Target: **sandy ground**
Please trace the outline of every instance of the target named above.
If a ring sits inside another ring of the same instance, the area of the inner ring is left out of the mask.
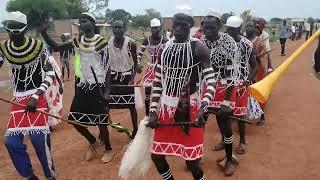
[[[206,129],[205,148],[205,154],[202,163],[207,179],[254,180],[302,180],[313,180],[320,179],[320,159],[318,138],[320,137],[320,124],[316,110],[320,102],[320,96],[316,95],[320,90],[320,83],[312,76],[311,63],[316,44],[312,44],[292,65],[274,88],[266,110],[267,123],[262,127],[252,125],[248,127],[247,133],[248,153],[241,157],[240,165],[233,177],[226,178],[216,165],[216,159],[223,156],[223,152],[213,152],[212,148],[220,139],[219,133],[214,116],[210,117],[209,124]],[[124,147],[130,142],[124,134],[120,134],[111,129],[111,139],[114,151],[119,155],[111,163],[103,164],[97,159],[90,162],[84,161],[84,155],[88,145],[86,141],[69,125],[61,123],[52,134],[53,156],[57,173],[57,179],[65,180],[73,179],[77,180],[102,179],[108,179],[112,180],[121,179],[117,176]],[[0,143],[0,180],[15,180],[20,178],[13,166],[3,143],[10,105],[0,102]],[[184,161],[178,158],[170,157],[168,159],[175,179],[182,180],[192,180],[190,172],[185,171]],[[118,110],[111,113],[113,121],[120,122],[124,125],[131,127],[129,111],[125,110]],[[66,117],[74,93],[73,82],[69,80],[66,84],[64,104],[64,116]],[[35,173],[44,179],[41,167],[28,138],[26,138]],[[272,58],[276,66],[284,61],[286,57],[280,57],[280,45],[276,42],[272,47]],[[296,42],[289,41],[287,49],[288,56],[304,42],[301,40]],[[139,179],[148,179],[161,180],[153,166],[147,176]],[[2,87],[0,91],[0,95],[4,97],[10,97],[10,90]],[[0,80],[8,80],[6,67],[0,71]],[[99,158],[103,154],[103,147],[99,148]],[[139,113],[139,119],[143,118],[143,109]],[[96,128],[90,128],[97,136],[98,132]],[[235,146],[238,142],[238,135],[236,135]]]

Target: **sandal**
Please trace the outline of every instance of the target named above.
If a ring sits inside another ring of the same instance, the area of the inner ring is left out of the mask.
[[[236,153],[239,154],[245,154],[246,152],[246,145],[242,143],[240,143],[236,150]]]
[[[222,141],[220,142],[214,146],[213,151],[220,151],[224,149],[225,147],[225,143]]]

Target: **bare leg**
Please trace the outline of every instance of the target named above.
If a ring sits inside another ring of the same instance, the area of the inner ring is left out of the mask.
[[[152,154],[151,157],[155,165],[157,170],[161,177],[165,180],[174,180],[174,179],[171,172],[169,165],[165,158],[165,156],[161,155]]]
[[[135,136],[138,130],[137,114],[136,108],[134,106],[129,108],[131,116],[133,128],[132,137],[131,136],[132,140]]]
[[[191,172],[193,176],[194,180],[203,180],[204,178],[204,173],[202,169],[199,164],[200,160],[199,162],[199,158],[198,160],[190,161],[186,161],[186,164],[188,168]]]
[[[149,116],[150,100],[151,90],[151,87],[146,87],[145,90],[145,112],[146,116]]]

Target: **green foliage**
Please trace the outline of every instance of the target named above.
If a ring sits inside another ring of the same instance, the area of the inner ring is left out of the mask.
[[[309,17],[308,20],[309,23],[314,23],[314,19],[311,17]]]
[[[130,13],[125,11],[126,10],[121,9],[111,10],[112,9],[107,9],[105,15],[106,19],[108,23],[112,22],[116,20],[121,20],[127,24],[129,23],[132,17]]]
[[[283,20],[283,19],[276,17],[272,18],[271,17],[270,23],[275,24],[280,24]]]
[[[38,25],[43,18],[47,17],[51,17],[54,19],[73,19],[78,18],[84,12],[89,12],[94,13],[103,9],[108,6],[108,0],[10,0],[7,4],[7,11],[20,11],[28,16],[28,23],[31,28]]]
[[[141,28],[146,28],[150,26],[150,21],[148,16],[146,15],[136,15],[136,16],[132,18],[132,27]]]
[[[227,20],[229,17],[234,15],[234,13],[232,12],[228,13],[226,13],[222,14],[221,18],[221,22],[222,24],[226,24]]]
[[[88,11],[87,7],[82,4],[84,3],[80,0],[65,0],[65,4],[67,12],[68,18],[73,19],[77,19],[82,14],[80,13],[86,12]]]
[[[82,5],[91,13],[96,14],[97,12],[101,12],[102,10],[102,13],[104,9],[108,7],[109,0],[80,0]]]
[[[147,9],[145,10],[146,14],[150,20],[154,18],[162,19],[160,18],[162,18],[161,13],[156,10],[152,8],[151,9]]]
[[[156,18],[161,19],[161,13],[157,11],[154,9],[146,9],[145,12],[147,12],[143,15],[136,15],[136,16],[132,18],[132,26],[138,28],[142,28],[146,29],[146,28],[150,27],[150,23],[151,19]]]
[[[67,16],[67,12],[64,0],[10,0],[7,4],[7,11],[20,11],[28,16],[28,23],[30,27],[33,27],[39,24],[40,20],[45,17],[52,17],[55,19],[59,19],[66,18]]]
[[[252,17],[251,12],[251,10],[245,10],[245,11],[241,13],[240,17],[243,19],[243,23],[244,25],[248,23],[247,22],[251,21]]]

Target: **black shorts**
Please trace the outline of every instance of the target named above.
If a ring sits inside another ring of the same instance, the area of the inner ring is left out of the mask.
[[[96,87],[91,90],[87,89],[83,89],[78,87],[76,87],[76,94],[74,97],[70,110],[69,117],[68,115],[69,120],[71,120],[81,124],[94,126],[97,125],[107,125],[108,123],[108,117],[106,109],[107,104],[103,99],[100,94],[99,87]]]

